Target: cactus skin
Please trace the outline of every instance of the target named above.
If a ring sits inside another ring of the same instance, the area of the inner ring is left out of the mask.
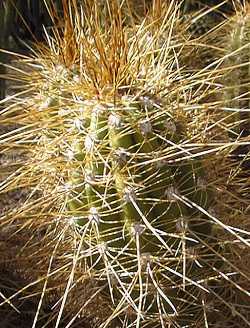
[[[70,247],[79,249],[77,256],[69,246],[65,250],[64,259],[73,258],[72,270],[68,283],[73,282],[74,275],[81,279],[83,263],[87,263],[87,271],[100,285],[100,290],[114,309],[112,316],[103,323],[102,327],[109,327],[118,317],[125,327],[181,327],[185,326],[195,327],[205,309],[210,282],[212,295],[216,294],[218,270],[225,255],[219,256],[221,247],[214,234],[213,224],[215,189],[206,183],[207,162],[194,146],[194,141],[201,141],[193,136],[190,142],[187,132],[190,128],[187,113],[194,103],[197,110],[197,98],[186,99],[185,91],[189,94],[191,87],[176,69],[176,45],[172,53],[171,45],[165,46],[172,35],[172,20],[166,21],[166,12],[162,11],[164,34],[168,36],[166,43],[162,45],[162,36],[152,23],[133,28],[133,35],[123,27],[116,1],[112,1],[114,13],[111,20],[112,24],[105,33],[95,20],[91,21],[91,12],[86,23],[84,36],[79,22],[72,27],[71,14],[67,16],[63,39],[49,40],[51,48],[41,52],[34,61],[38,70],[30,74],[29,88],[33,88],[18,108],[20,120],[26,129],[27,147],[31,154],[17,181],[27,178],[25,182],[43,193],[43,203],[41,207],[24,204],[21,218],[30,216],[33,223],[42,226],[46,217],[48,226],[56,225],[55,231],[70,226],[77,236]],[[80,270],[75,274],[75,262],[79,262]],[[62,305],[66,302],[68,292],[64,292]],[[18,134],[14,139],[15,145],[19,145]],[[70,232],[62,242],[70,240]],[[20,138],[25,146],[24,137],[20,134]],[[8,148],[12,143],[7,139]],[[155,24],[159,27],[160,18]],[[59,255],[56,260],[61,264]],[[77,20],[79,15],[72,16]]]
[[[97,274],[102,276],[106,265],[106,275],[116,280],[117,286],[109,286],[112,298],[122,298],[119,294],[131,288],[132,282],[137,282],[130,294],[140,299],[140,292],[144,294],[147,288],[154,288],[149,272],[145,272],[147,266],[154,267],[154,271],[159,271],[155,278],[162,282],[166,273],[173,282],[180,283],[180,276],[173,273],[181,255],[178,250],[183,233],[187,247],[195,246],[191,236],[195,232],[202,240],[209,231],[209,225],[202,223],[202,217],[199,228],[194,220],[198,210],[191,209],[178,199],[184,196],[206,209],[211,205],[206,188],[202,186],[202,174],[199,161],[187,161],[182,164],[176,165],[160,158],[168,154],[172,144],[180,143],[184,136],[181,128],[174,122],[171,113],[167,111],[168,106],[155,101],[146,95],[136,100],[126,94],[125,99],[118,99],[116,104],[110,102],[108,105],[97,100],[87,100],[86,103],[94,102],[90,105],[83,105],[85,126],[81,133],[82,137],[78,136],[77,144],[72,145],[70,152],[70,160],[75,162],[76,168],[68,175],[73,176],[69,181],[72,191],[67,202],[68,214],[72,216],[78,225],[84,227],[86,247],[89,249],[99,247],[100,255],[92,257],[90,265],[94,265],[94,269],[101,270]],[[176,314],[175,306],[177,295],[163,298],[158,283],[159,296],[164,304],[165,311]],[[157,308],[156,299],[153,300],[152,295],[146,296],[141,295],[141,310],[146,314],[154,314],[152,310],[147,311],[147,307]],[[170,271],[164,270],[165,261],[164,257],[168,257]],[[193,233],[188,233],[189,228]]]

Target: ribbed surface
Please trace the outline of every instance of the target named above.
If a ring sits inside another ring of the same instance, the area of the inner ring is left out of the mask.
[[[77,139],[73,139],[68,160],[74,162],[74,170],[70,172],[69,184],[70,192],[67,203],[68,213],[79,227],[83,229],[85,247],[92,250],[89,261],[99,278],[110,281],[109,292],[115,303],[122,299],[122,294],[134,284],[132,295],[135,303],[140,294],[148,288],[155,288],[149,272],[144,271],[148,265],[153,265],[157,280],[164,281],[167,275],[172,287],[181,283],[182,273],[176,273],[176,266],[182,265],[180,242],[185,240],[185,247],[191,250],[196,244],[192,237],[192,233],[196,233],[202,240],[210,234],[210,225],[207,218],[198,213],[196,209],[187,204],[192,202],[206,210],[211,204],[211,196],[202,178],[203,174],[199,161],[185,160],[178,164],[174,162],[173,148],[184,139],[185,135],[180,123],[175,121],[164,104],[149,97],[141,97],[137,100],[127,95],[116,104],[99,103],[95,101],[83,101],[82,108],[84,114],[78,122],[79,133]],[[175,307],[183,303],[178,297],[176,292],[170,291],[171,298],[162,299],[166,312],[175,313]],[[152,307],[149,312],[153,314],[157,309],[156,299],[150,294],[143,296],[144,312],[148,306]],[[187,270],[191,270],[192,262],[185,264]],[[167,260],[168,269],[164,268]]]

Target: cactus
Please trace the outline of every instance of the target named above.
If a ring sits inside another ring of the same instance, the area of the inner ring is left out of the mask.
[[[176,165],[163,159],[169,152],[172,146],[186,139],[179,122],[174,122],[173,111],[167,111],[171,103],[163,103],[146,95],[135,98],[135,90],[130,91],[119,99],[119,94],[115,103],[110,99],[104,102],[99,99],[88,99],[82,101],[83,116],[75,118],[76,129],[80,129],[77,137],[73,137],[68,149],[63,151],[74,164],[73,168],[69,166],[67,186],[70,190],[67,202],[68,215],[85,231],[84,247],[94,254],[90,256],[89,263],[104,282],[108,281],[110,295],[119,312],[123,302],[123,307],[131,307],[137,322],[141,322],[140,311],[147,321],[150,316],[155,319],[159,316],[157,300],[159,297],[163,312],[170,316],[177,314],[177,307],[183,306],[178,293],[170,290],[165,295],[163,290],[169,287],[163,284],[166,274],[173,284],[188,284],[191,279],[186,276],[185,270],[190,270],[190,263],[176,271],[183,250],[179,249],[183,241],[188,249],[196,245],[191,234],[196,234],[202,239],[210,233],[210,225],[206,216],[202,215],[197,220],[197,209],[190,209],[183,198],[188,197],[187,203],[192,201],[206,209],[210,207],[209,191],[202,183],[203,176],[199,161],[188,160]],[[190,293],[186,286],[186,294]],[[85,121],[85,126],[80,125]],[[68,120],[67,114],[64,119]],[[154,268],[155,273],[150,271]]]
[[[98,286],[98,292],[113,311],[102,323],[102,327],[111,327],[113,323],[125,327],[195,327],[208,325],[208,313],[215,309],[212,299],[220,300],[219,292],[233,269],[228,259],[226,268],[223,263],[229,252],[228,248],[221,244],[220,229],[225,229],[236,239],[229,242],[241,241],[244,245],[249,244],[230,227],[218,220],[224,213],[218,212],[218,180],[209,170],[220,158],[216,143],[212,143],[214,135],[218,136],[221,132],[215,124],[211,140],[209,132],[205,137],[210,149],[193,130],[194,125],[201,125],[206,123],[191,119],[201,100],[201,96],[197,91],[192,95],[192,86],[203,82],[189,80],[191,76],[183,76],[178,67],[178,55],[182,48],[175,25],[177,10],[172,2],[167,6],[155,0],[154,12],[138,25],[124,26],[122,12],[118,1],[111,1],[107,11],[110,17],[105,26],[100,25],[100,10],[97,6],[91,10],[88,2],[83,16],[73,0],[68,4],[64,1],[65,26],[63,32],[55,28],[54,38],[48,36],[49,48],[38,48],[36,57],[24,62],[34,70],[24,74],[23,79],[27,84],[20,102],[17,95],[3,115],[3,123],[17,121],[22,125],[15,135],[10,133],[3,136],[1,152],[13,148],[22,148],[26,151],[25,164],[1,183],[1,191],[24,187],[30,189],[30,195],[20,208],[3,216],[3,222],[13,220],[29,226],[31,231],[46,226],[49,231],[44,237],[48,244],[56,243],[48,269],[59,263],[60,268],[46,274],[42,297],[52,276],[58,273],[59,277],[65,261],[72,260],[72,268],[63,282],[65,286],[56,326],[57,328],[71,289],[88,274]],[[42,258],[47,251],[40,246],[35,254],[41,254],[39,264],[47,260]],[[45,243],[43,238],[35,235],[33,244]],[[57,254],[58,243],[64,244],[64,252]],[[212,159],[205,155],[217,153]],[[57,235],[51,238],[52,230]],[[236,309],[236,315],[242,316]],[[79,293],[77,301],[81,302]]]
[[[218,81],[221,86],[218,90],[216,98],[220,102],[224,112],[224,119],[227,123],[228,134],[231,141],[235,141],[235,148],[231,156],[238,161],[242,171],[249,168],[249,133],[250,129],[249,100],[249,92],[250,80],[249,69],[250,65],[249,48],[250,42],[249,38],[250,24],[249,4],[246,3],[242,4],[238,3],[238,6],[236,6],[234,15],[228,17],[224,24],[215,31],[217,35],[212,36],[213,41],[209,43],[216,49],[211,53],[215,65],[220,66],[221,73]]]
[[[246,6],[236,11],[236,13],[227,24],[227,32],[223,39],[225,46],[225,67],[229,68],[229,72],[224,76],[223,83],[225,87],[224,98],[226,102],[226,106],[232,108],[234,112],[232,113],[231,120],[232,124],[231,131],[231,136],[235,138],[239,135],[249,135],[250,127],[250,114],[249,116],[250,100],[249,92],[250,84],[250,15],[249,6]]]

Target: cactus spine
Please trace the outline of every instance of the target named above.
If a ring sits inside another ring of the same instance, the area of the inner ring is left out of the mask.
[[[246,136],[249,135],[250,123],[249,118],[250,98],[249,94],[250,84],[250,15],[249,6],[246,5],[244,8],[239,9],[233,17],[232,17],[227,25],[227,32],[225,37],[226,53],[225,66],[231,70],[225,75],[224,83],[225,89],[224,98],[225,96],[226,106],[232,108],[233,112],[231,123],[232,122],[231,136],[236,139],[238,135]]]

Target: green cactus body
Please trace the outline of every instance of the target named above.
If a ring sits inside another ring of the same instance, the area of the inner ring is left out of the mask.
[[[66,203],[67,214],[84,234],[84,248],[91,254],[88,261],[93,270],[95,276],[108,285],[105,293],[110,294],[115,306],[125,308],[131,307],[133,311],[132,320],[141,321],[140,312],[149,320],[150,315],[157,319],[161,305],[167,315],[177,317],[178,309],[185,305],[182,300],[184,296],[190,299],[189,288],[185,291],[185,284],[190,284],[189,272],[199,272],[199,267],[193,268],[193,260],[187,260],[183,269],[182,242],[188,250],[196,246],[195,240],[192,236],[196,234],[205,240],[210,234],[210,224],[207,217],[199,214],[196,208],[189,205],[191,201],[207,210],[211,205],[212,199],[211,191],[201,183],[204,173],[200,161],[191,159],[175,163],[176,151],[182,151],[181,145],[186,138],[184,123],[175,121],[173,105],[148,95],[135,97],[132,91],[122,96],[117,95],[115,103],[110,100],[86,99],[81,101],[81,116],[77,110],[73,120],[74,131],[67,143],[67,148],[62,155],[67,157],[67,176],[65,180],[68,190]],[[44,101],[50,105],[44,110],[40,111],[44,121],[58,119],[54,111],[55,101]],[[67,124],[72,116],[72,111],[67,112],[57,128],[61,131]],[[46,135],[53,139],[52,133],[59,134],[46,129]],[[182,283],[182,288],[176,287]]]
[[[250,103],[250,96],[249,92],[250,86],[250,18],[249,9],[245,8],[245,10],[240,11],[232,18],[227,27],[228,31],[227,31],[225,40],[226,52],[225,66],[230,70],[225,76],[223,81],[225,88],[224,98],[227,107],[232,109],[232,114],[229,119],[231,123],[230,135],[234,140],[240,135],[246,136],[249,135],[250,127],[250,117],[249,113]]]

